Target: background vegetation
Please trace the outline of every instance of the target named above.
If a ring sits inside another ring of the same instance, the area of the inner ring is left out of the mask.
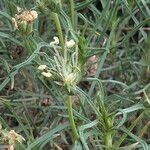
[[[92,0],[61,0],[63,1],[55,0],[1,0],[0,3],[0,122],[2,129],[0,126],[0,146],[6,148],[14,145],[16,150],[47,150],[52,149],[65,150],[69,149],[78,150],[86,149],[103,150],[131,149],[150,150],[150,31],[150,0],[98,0],[100,1]],[[18,19],[19,28],[15,28],[12,17],[15,17],[25,11],[31,11],[36,10],[39,16],[32,22],[22,22]],[[4,138],[4,132],[10,136],[9,130],[14,130],[25,139],[20,143],[13,139],[14,144],[11,137]],[[48,78],[44,77],[38,69],[39,65],[47,65],[51,70],[52,77]],[[55,36],[59,37],[60,43],[58,46],[51,46],[50,42],[54,41]],[[67,49],[65,41],[74,40],[76,45]]]

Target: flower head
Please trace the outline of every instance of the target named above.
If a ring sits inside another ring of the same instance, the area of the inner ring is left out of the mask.
[[[33,30],[33,22],[38,16],[37,12],[33,10],[28,10],[22,11],[20,10],[22,9],[18,10],[18,15],[17,13],[13,19],[12,17],[12,21],[14,25],[15,29],[18,29],[22,35],[29,35]]]
[[[38,16],[37,12],[33,10],[29,11],[24,11],[20,14],[16,14],[15,17],[17,20],[26,21],[29,23],[33,22]]]
[[[76,74],[74,73],[70,73],[69,75],[65,76],[64,81],[65,84],[71,84],[75,81],[76,77]]]
[[[49,72],[42,72],[41,74],[46,77],[48,78],[52,76],[53,75]]]
[[[67,48],[72,48],[75,44],[75,42],[72,38],[70,41],[66,41],[65,45],[66,45]]]
[[[26,26],[31,25],[32,25],[32,23],[38,16],[37,12],[33,10],[30,11],[26,10],[27,11],[19,12],[18,10],[19,14],[16,14],[14,18],[12,18],[12,22],[13,22],[15,28],[21,30],[25,30],[26,31],[28,27]]]
[[[54,41],[50,42],[50,46],[58,45],[59,43],[59,38],[55,36],[54,38],[53,36]]]
[[[42,71],[48,66],[44,65],[41,65],[37,68]]]

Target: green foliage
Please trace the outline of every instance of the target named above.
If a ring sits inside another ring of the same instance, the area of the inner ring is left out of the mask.
[[[150,13],[150,2],[147,0],[138,0],[134,1],[126,0],[117,0],[113,1],[109,0],[86,0],[82,1],[78,0],[56,0],[33,0],[29,1],[25,0],[10,0],[1,0],[0,3],[0,102],[0,123],[5,131],[14,130],[26,140],[21,143],[13,143],[16,150],[38,150],[59,149],[88,150],[92,149],[96,150],[139,149],[149,150],[150,146],[150,68],[150,41],[149,37]],[[9,142],[1,142],[2,147],[9,146]],[[34,17],[30,12],[38,12],[38,18]],[[42,69],[37,69],[41,65],[47,66]],[[28,17],[24,16],[23,13],[27,13]],[[13,23],[18,23],[19,28]]]

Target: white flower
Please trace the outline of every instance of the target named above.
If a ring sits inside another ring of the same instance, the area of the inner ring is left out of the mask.
[[[48,77],[48,78],[52,76],[53,75],[49,72],[42,72],[41,74],[46,77]]]
[[[53,36],[54,41],[50,42],[50,46],[58,45],[59,43],[59,38],[55,36],[54,38]]]
[[[65,77],[64,82],[66,83],[70,83],[71,85],[74,81],[76,77],[77,76],[73,73],[71,73]]]
[[[45,65],[41,65],[37,68],[40,70],[44,70],[47,66]]]
[[[69,41],[68,42],[67,40],[65,44],[67,48],[71,48],[75,45],[75,41],[73,39]]]

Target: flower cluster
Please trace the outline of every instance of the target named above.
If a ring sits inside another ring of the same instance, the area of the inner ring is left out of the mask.
[[[52,76],[53,75],[49,72],[51,71],[45,68],[49,68],[45,65],[41,65],[37,68],[41,71],[43,72],[41,74],[44,76],[48,78]]]
[[[59,43],[59,38],[57,37],[53,37],[54,41],[50,42],[50,46],[54,48],[55,50],[56,55],[54,55],[54,61],[50,62],[53,63],[48,65],[50,66],[44,65],[46,64],[41,64],[38,68],[43,76],[52,80],[57,84],[63,86],[67,87],[67,90],[70,91],[70,87],[76,86],[76,85],[79,81],[80,80],[80,76],[81,72],[79,68],[80,68],[78,62],[78,53],[75,48],[75,51],[70,51],[72,52],[68,51],[73,48],[76,44],[74,40],[72,39],[68,41],[65,42],[65,52],[62,54],[60,50]]]
[[[70,71],[69,73],[68,67],[70,67],[69,65],[65,65],[65,66],[62,64],[61,68],[57,68],[59,66],[56,66],[56,68],[50,68],[48,66],[44,65],[41,65],[37,68],[41,71],[41,75],[42,75],[47,78],[52,79],[53,79],[56,84],[67,87],[68,88],[66,89],[70,89],[68,87],[73,86],[75,86],[78,82],[79,75],[78,75],[80,71],[75,68],[71,70]]]
[[[27,35],[32,32],[32,26],[33,22],[38,16],[37,12],[33,10],[27,10],[25,11],[24,11],[18,14],[16,14],[14,18],[12,18],[13,23],[15,28],[20,30],[22,33]]]
[[[75,42],[72,38],[71,40],[65,42],[65,48],[71,49],[71,48],[75,46],[76,43]],[[53,36],[54,41],[50,42],[50,46],[53,46],[51,47],[56,46],[61,42],[59,42],[59,38],[55,36],[54,38]]]
[[[0,140],[3,144],[7,144],[11,146],[11,147],[15,147],[14,146],[18,141],[20,143],[25,140],[22,136],[18,134],[13,130],[7,131],[8,130],[3,130],[0,124]]]

